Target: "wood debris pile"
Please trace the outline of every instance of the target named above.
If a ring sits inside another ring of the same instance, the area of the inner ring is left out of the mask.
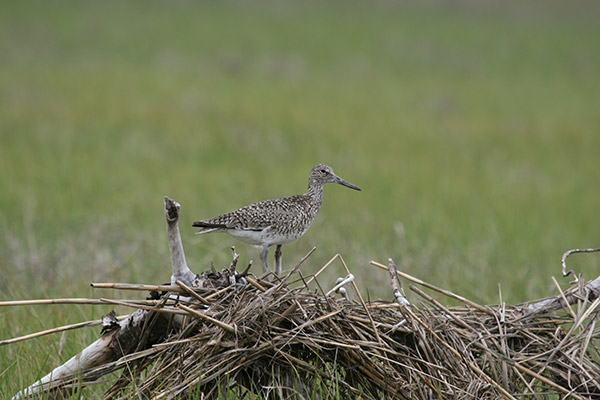
[[[372,261],[373,266],[387,270],[390,278],[389,298],[396,301],[364,301],[343,259],[338,254],[314,276],[303,276],[297,265],[286,276],[261,279],[235,269],[237,260],[235,250],[232,265],[220,272],[205,272],[187,284],[176,278],[149,302],[130,300],[127,305],[138,309],[121,322],[110,316],[105,317],[103,336],[71,360],[19,394],[15,398],[48,392],[65,395],[75,388],[84,388],[100,379],[111,383],[104,398],[200,399],[225,398],[322,399],[356,398],[365,399],[432,399],[562,398],[585,399],[600,398],[600,330],[597,324],[600,300],[600,277],[586,283],[582,281],[554,298],[512,306],[494,306],[480,305],[397,270],[391,259],[387,266]],[[337,259],[348,273],[345,279],[329,291],[333,285],[319,282],[319,273]],[[400,281],[410,283],[409,288],[418,302],[409,303],[401,289]],[[440,300],[440,294],[459,302],[459,306],[445,307]],[[187,267],[184,259],[173,259],[174,277],[178,276],[176,265]],[[73,373],[70,369],[75,361],[80,370]],[[118,371],[120,375],[106,375]]]

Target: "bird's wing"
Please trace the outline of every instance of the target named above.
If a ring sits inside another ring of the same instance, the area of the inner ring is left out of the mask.
[[[193,222],[192,226],[202,228],[195,233],[199,234],[215,232],[225,232],[229,230],[240,230],[261,231],[271,226],[270,225],[262,227],[254,226],[240,226],[233,223],[229,224],[215,223],[211,223],[207,221],[197,221]]]
[[[306,206],[310,199],[305,195],[297,195],[286,198],[260,201],[231,212],[212,218],[194,222],[193,226],[204,228],[197,233],[220,232],[225,232],[229,230],[238,230],[261,231],[267,229],[277,223],[281,224],[294,221]]]
[[[193,222],[192,226],[204,228],[196,233],[206,233],[218,231],[237,230],[261,231],[272,226],[271,219],[254,209],[248,209],[244,208],[230,212],[210,219]]]
[[[242,230],[261,231],[272,226],[274,222],[289,219],[296,215],[299,210],[282,208],[281,204],[286,204],[279,201],[283,199],[276,199],[274,200],[267,200],[251,204],[234,211],[209,219],[197,221],[192,224],[194,226],[204,228],[197,233],[205,233],[218,231],[237,230]]]

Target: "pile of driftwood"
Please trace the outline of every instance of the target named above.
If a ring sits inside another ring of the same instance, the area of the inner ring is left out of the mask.
[[[599,330],[596,325],[600,301],[600,277],[586,283],[580,280],[575,286],[553,298],[515,306],[483,306],[396,270],[392,259],[387,264],[370,263],[389,272],[391,301],[364,301],[343,259],[338,254],[314,276],[303,276],[297,265],[285,276],[259,279],[236,269],[237,257],[235,253],[230,267],[218,272],[213,270],[196,276],[187,268],[177,225],[179,205],[166,197],[167,232],[171,249],[173,272],[171,286],[107,284],[93,286],[123,289],[154,289],[151,299],[144,301],[98,301],[136,307],[136,311],[119,321],[112,313],[103,318],[103,333],[100,338],[66,363],[14,397],[25,398],[48,392],[64,396],[116,371],[104,398],[168,399],[175,398],[260,398],[303,399],[355,398],[366,399],[518,398],[541,396],[555,398],[591,399],[600,397]],[[324,287],[317,278],[321,271],[337,261],[345,268],[347,276],[330,287]],[[458,300],[462,306],[446,307],[431,296],[432,291]],[[420,299],[419,304],[410,304],[402,290],[401,281],[410,283],[409,288]]]

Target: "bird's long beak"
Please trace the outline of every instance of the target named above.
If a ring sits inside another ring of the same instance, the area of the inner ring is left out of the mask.
[[[340,184],[349,188],[359,191],[361,191],[361,189],[357,186],[343,179],[336,175],[334,175],[334,179],[336,183]]]

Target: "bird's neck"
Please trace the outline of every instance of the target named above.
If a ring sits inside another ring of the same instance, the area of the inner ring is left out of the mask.
[[[308,189],[306,195],[310,196],[312,200],[318,203],[322,203],[323,195],[323,185],[319,183],[313,181],[309,181]]]

